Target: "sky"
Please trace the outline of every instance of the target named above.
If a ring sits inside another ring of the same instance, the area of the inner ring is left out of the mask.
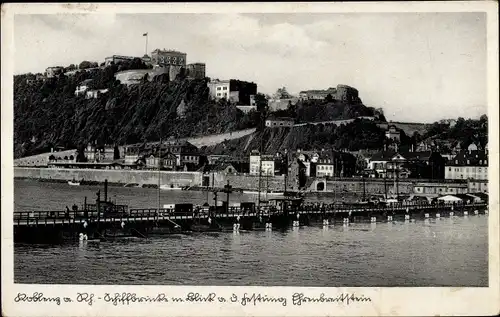
[[[146,50],[144,33],[148,33],[148,53],[157,48],[175,49],[187,53],[187,62],[202,62],[206,64],[207,77],[223,79],[239,79],[257,83],[259,92],[271,94],[284,85],[291,94],[308,89],[324,89],[344,84],[357,88],[364,105],[383,109],[387,120],[411,122],[432,122],[447,118],[477,118],[487,112],[486,76],[487,64],[486,14],[482,13],[309,13],[221,14],[83,14],[16,15],[14,21],[15,73],[42,72],[49,66],[77,64],[84,60],[103,62],[105,57],[115,54],[122,55],[143,56]]]

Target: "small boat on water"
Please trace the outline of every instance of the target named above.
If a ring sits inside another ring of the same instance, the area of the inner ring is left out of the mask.
[[[128,183],[123,186],[129,188],[134,188],[141,187],[138,183]]]
[[[175,187],[172,185],[161,185],[160,188],[162,190],[182,190],[182,187]]]
[[[80,186],[80,182],[79,181],[71,180],[73,181],[68,181],[68,184],[71,186]]]
[[[260,191],[260,194],[265,196],[266,195],[274,195],[272,196],[282,195],[285,193],[281,192],[267,192],[267,194],[265,191],[261,192]],[[243,194],[258,195],[259,193],[258,191],[248,191],[244,190],[243,193]]]

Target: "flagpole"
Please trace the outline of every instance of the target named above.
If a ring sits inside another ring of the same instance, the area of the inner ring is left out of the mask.
[[[148,38],[148,33],[145,33],[142,35],[146,37],[145,48],[145,55],[147,55]]]

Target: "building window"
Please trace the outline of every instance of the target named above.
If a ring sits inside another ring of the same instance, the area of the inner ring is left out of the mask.
[[[217,87],[217,90],[221,90],[221,87]]]
[[[223,90],[227,90],[227,86],[225,86],[224,85]]]
[[[450,173],[451,171],[451,166],[449,169]]]

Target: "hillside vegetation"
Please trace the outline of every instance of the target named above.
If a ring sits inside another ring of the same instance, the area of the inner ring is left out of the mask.
[[[257,128],[256,133],[201,149],[207,153],[239,155],[247,155],[252,149],[262,149],[270,153],[282,150],[333,148],[354,151],[361,149],[383,149],[388,143],[384,136],[385,120],[382,110],[364,106],[360,101],[355,104],[348,104],[333,100],[313,100],[301,101],[285,110],[270,112],[265,95],[257,94],[255,98],[257,109],[245,114],[225,100],[216,101],[211,99],[207,85],[208,78],[196,80],[185,79],[183,71],[175,80],[162,75],[150,80],[144,78],[142,84],[126,87],[115,80],[115,73],[123,70],[147,68],[140,59],[102,68],[87,68],[97,66],[88,62],[84,70],[77,71],[74,76],[68,77],[64,75],[46,80],[37,80],[34,74],[14,75],[14,150],[15,158],[47,152],[53,147],[75,148],[80,149],[88,143],[123,145],[156,141],[160,138],[180,138],[222,133],[249,128]],[[465,146],[475,141],[482,146],[487,142],[487,117],[483,116],[480,120],[466,120],[459,118],[455,127],[437,122],[424,128],[420,126],[402,133],[400,149],[406,149],[422,140],[431,139],[449,140]],[[291,128],[266,129],[263,123],[269,116],[294,118],[295,123],[350,119],[362,116],[374,116],[377,121],[357,120],[345,125],[326,124],[308,125]],[[75,90],[80,83],[91,78],[89,89],[108,89],[107,93],[102,94],[95,99],[87,99],[83,96],[75,96]]]
[[[323,149],[329,149],[333,148],[338,149],[355,151],[361,149],[382,149],[385,137],[384,130],[380,129],[375,122],[368,120],[362,120],[358,119],[345,125],[326,124],[310,125],[288,128],[266,128],[251,135],[237,139],[224,142],[216,146],[203,148],[207,152],[218,154],[228,154],[237,153],[243,156],[247,156],[252,150],[261,150],[266,153],[272,153],[285,150],[294,151],[298,149],[304,150]]]
[[[179,79],[170,82],[161,76],[150,82],[145,79],[143,84],[128,88],[114,80],[114,73],[124,68],[114,65],[101,70],[96,70],[89,72],[80,72],[74,77],[61,76],[57,78],[27,83],[27,79],[32,78],[31,74],[14,76],[14,135],[15,157],[31,155],[49,151],[51,147],[60,146],[67,148],[79,148],[90,142],[101,144],[124,144],[145,142],[159,139],[161,130],[162,138],[173,137],[187,137],[205,134],[222,133],[256,126],[259,117],[254,114],[246,114],[224,101],[217,102],[210,100],[206,80],[197,80]],[[109,89],[108,93],[102,95],[95,99],[86,99],[82,96],[76,97],[74,93],[77,85],[85,79],[93,79],[92,88]]]

